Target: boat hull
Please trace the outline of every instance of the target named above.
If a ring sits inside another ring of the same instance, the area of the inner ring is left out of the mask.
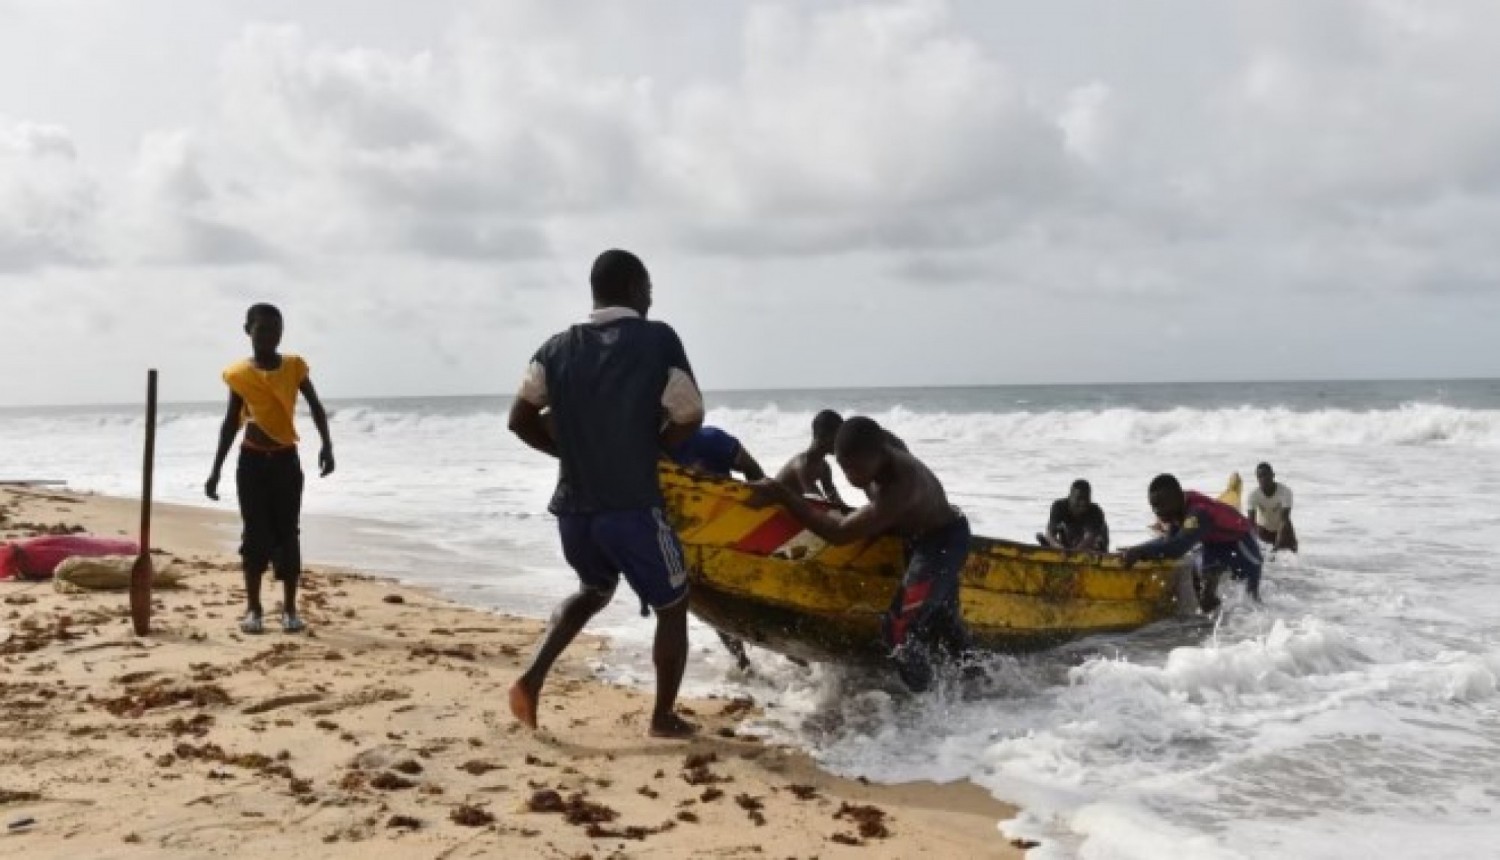
[[[690,607],[697,617],[720,631],[768,649],[807,660],[848,662],[879,658],[886,652],[880,641],[880,621],[898,587],[906,563],[902,541],[889,537],[834,547],[812,536],[782,508],[750,508],[748,487],[741,483],[699,475],[663,464],[661,478],[669,518],[682,541],[690,579]],[[1133,630],[1174,615],[1176,609],[1174,564],[1167,562],[1142,562],[1127,571],[1115,556],[1074,553],[975,536],[961,578],[961,612],[976,646],[990,651],[1017,652],[1040,649],[1091,635]]]

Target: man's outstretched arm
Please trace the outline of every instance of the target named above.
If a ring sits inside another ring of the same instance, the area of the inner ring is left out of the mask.
[[[842,545],[884,534],[892,528],[900,512],[879,496],[867,505],[847,514],[825,511],[813,505],[800,495],[787,490],[783,485],[774,481],[765,480],[754,483],[755,493],[752,499],[752,505],[779,504],[811,532],[831,544]]]

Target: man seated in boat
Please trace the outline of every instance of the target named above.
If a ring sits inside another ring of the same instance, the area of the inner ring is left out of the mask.
[[[762,480],[766,476],[758,463],[737,438],[717,427],[704,426],[671,452],[671,459],[679,465],[720,478],[730,478],[737,471],[748,481]],[[751,670],[751,663],[742,640],[720,631],[716,631],[721,642],[735,659],[737,668],[743,673]]]
[[[855,417],[845,421],[836,438],[835,455],[849,482],[866,493],[870,503],[852,512],[825,511],[774,480],[755,483],[759,502],[781,504],[806,528],[833,545],[847,544],[888,534],[899,535],[907,541],[908,567],[882,623],[882,635],[903,681],[916,693],[930,688],[933,676],[931,659],[943,650],[956,657],[968,649],[968,636],[960,615],[959,576],[968,554],[970,531],[966,517],[949,503],[942,484],[928,468],[900,446],[872,418]]]
[[[842,509],[847,507],[840,497],[833,481],[832,471],[827,458],[833,454],[837,436],[844,422],[843,417],[833,410],[823,410],[815,416],[812,425],[812,440],[808,448],[790,459],[776,476],[776,480],[793,493],[821,498]]]
[[[1109,548],[1109,531],[1102,508],[1091,500],[1091,486],[1087,480],[1077,479],[1071,486],[1068,497],[1056,500],[1052,505],[1046,530],[1037,536],[1039,544],[1059,549],[1092,552],[1107,552]]]
[[[1194,491],[1185,492],[1176,478],[1169,474],[1161,474],[1152,481],[1148,490],[1149,503],[1165,532],[1154,540],[1121,551],[1122,564],[1128,568],[1137,561],[1182,557],[1201,545],[1201,551],[1195,560],[1194,579],[1201,609],[1208,613],[1219,607],[1218,586],[1222,573],[1228,569],[1233,579],[1246,581],[1249,594],[1258,602],[1262,560],[1251,522],[1230,505]]]
[[[738,439],[718,427],[704,426],[680,445],[673,449],[669,455],[674,462],[681,466],[718,477],[728,478],[735,472],[741,473],[748,482],[763,479],[766,475],[758,463]]]
[[[1276,481],[1275,474],[1269,463],[1262,462],[1256,467],[1257,488],[1251,492],[1248,499],[1247,512],[1261,540],[1272,547],[1272,555],[1279,550],[1298,551],[1298,542],[1291,518],[1293,495],[1290,487]]]

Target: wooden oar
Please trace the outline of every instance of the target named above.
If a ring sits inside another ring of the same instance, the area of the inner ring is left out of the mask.
[[[130,587],[130,606],[134,631],[139,637],[150,633],[151,602],[151,589],[154,572],[151,555],[151,539],[150,535],[157,395],[157,370],[150,369],[148,375],[146,424],[139,554],[132,568]]]

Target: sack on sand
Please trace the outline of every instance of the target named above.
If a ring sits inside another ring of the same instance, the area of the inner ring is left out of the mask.
[[[54,583],[57,590],[63,592],[106,591],[125,591],[129,589],[131,572],[136,560],[135,556],[104,556],[100,557],[75,557],[67,559],[58,565],[54,574]],[[182,587],[180,575],[170,566],[155,569],[151,587],[162,589],[173,589]]]
[[[139,551],[136,542],[123,539],[80,534],[47,535],[0,544],[0,579],[43,580],[51,577],[59,564],[71,557],[94,557],[114,555],[134,555]]]

